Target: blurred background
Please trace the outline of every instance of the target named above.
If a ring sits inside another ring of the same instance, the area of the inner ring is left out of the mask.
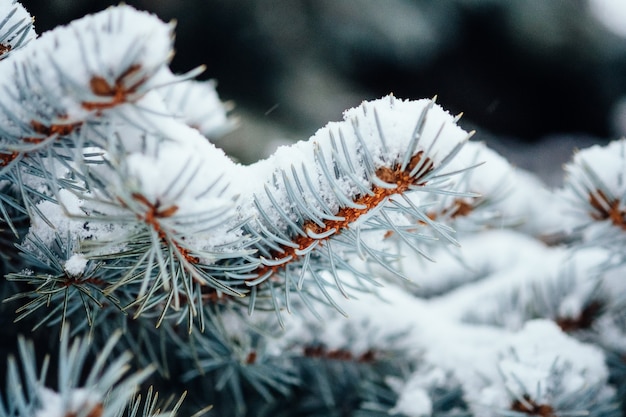
[[[477,137],[507,156],[514,164],[537,173],[550,185],[558,185],[562,180],[561,164],[570,158],[572,150],[626,136],[626,0],[126,0],[127,4],[155,13],[164,20],[177,20],[176,54],[172,66],[175,72],[184,72],[203,63],[208,68],[201,78],[216,78],[221,99],[235,103],[233,115],[239,119],[239,128],[218,143],[245,164],[269,155],[277,145],[307,138],[329,121],[340,120],[343,111],[364,101],[391,93],[400,98],[420,98],[438,96],[438,103],[453,113],[465,112],[461,124],[465,129],[478,129]],[[120,1],[116,0],[21,0],[35,18],[36,29],[40,33]]]

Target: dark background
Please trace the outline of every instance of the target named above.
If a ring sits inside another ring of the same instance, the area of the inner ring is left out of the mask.
[[[328,121],[340,119],[342,110],[391,92],[402,98],[438,97],[438,102],[453,113],[464,112],[463,127],[479,129],[479,139],[485,140],[519,164],[546,177],[542,170],[569,159],[572,147],[614,139],[625,133],[616,105],[626,94],[626,40],[610,32],[590,13],[587,0],[157,0],[129,0],[125,3],[154,12],[164,20],[177,20],[176,54],[171,67],[181,73],[203,63],[208,67],[202,78],[217,78],[219,96],[236,104],[234,114],[241,119],[239,130],[230,134],[224,144],[245,163],[266,155],[281,140],[305,139]],[[23,4],[36,18],[36,30],[42,32],[118,1],[52,0],[23,0]]]

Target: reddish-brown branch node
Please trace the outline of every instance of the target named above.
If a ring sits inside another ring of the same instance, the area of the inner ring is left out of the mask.
[[[0,153],[0,166],[4,167],[8,165],[13,161],[19,156],[19,152],[13,151],[15,152],[9,153]]]
[[[104,287],[107,283],[100,278],[96,277],[92,277],[74,276],[66,275],[64,279],[63,286],[68,287],[75,285],[87,284],[91,284],[98,287]]]
[[[474,205],[462,199],[455,199],[452,206],[448,208],[444,209],[442,214],[450,217],[451,218],[464,217],[469,215],[474,209]]]
[[[0,44],[0,56],[1,56],[11,51],[12,50],[12,46],[9,44]]]
[[[128,79],[137,73],[142,67],[137,64],[132,65],[117,78],[112,85],[103,77],[97,75],[92,77],[90,81],[90,87],[94,95],[111,99],[103,102],[96,101],[90,102],[83,102],[82,105],[86,110],[101,110],[108,109],[129,101],[128,97],[136,92],[146,81],[148,77],[143,77],[131,84],[127,85]]]
[[[24,141],[30,143],[39,143],[44,141],[48,137],[53,136],[51,135],[66,136],[71,133],[81,125],[81,123],[63,123],[53,124],[47,125],[35,120],[31,120],[30,124],[34,132],[44,137],[28,137],[24,138]]]
[[[253,350],[249,352],[246,358],[245,363],[251,365],[251,364],[255,364],[257,359],[257,352]]]
[[[87,417],[101,417],[104,413],[104,407],[102,403],[99,403],[94,406],[93,407],[86,416]],[[76,412],[70,412],[65,415],[65,417],[76,417],[80,414]]]
[[[40,135],[36,137],[34,136],[23,138],[24,142],[36,144],[43,142],[47,138],[53,135],[66,136],[76,129],[80,127],[82,123],[60,123],[47,125],[33,119],[30,124],[34,132]],[[21,152],[14,151],[10,153],[4,152],[0,152],[0,167],[7,166],[19,156]]]
[[[572,332],[580,330],[586,330],[590,329],[597,318],[601,315],[605,305],[599,300],[594,300],[585,306],[577,317],[558,317],[554,320],[560,328],[565,332]]]
[[[606,220],[610,220],[612,224],[626,231],[626,208],[623,207],[619,199],[614,199],[610,200],[602,190],[595,190],[595,192],[589,192],[589,202],[593,209],[594,210],[590,213],[592,218],[599,221]]]
[[[528,394],[524,394],[523,400],[517,399],[513,402],[511,406],[511,410],[535,416],[544,417],[556,417],[553,407],[547,404],[537,404]]]
[[[143,205],[148,209],[142,214],[137,214],[138,219],[143,221],[155,230],[163,241],[168,241],[166,232],[162,229],[159,219],[168,218],[174,215],[178,210],[178,205],[172,205],[168,207],[162,208],[159,200],[154,203],[150,202],[146,197],[138,193],[133,193],[131,197]],[[195,264],[200,262],[199,258],[191,255],[189,250],[173,239],[169,239],[183,257],[189,262]]]
[[[315,346],[305,346],[303,349],[303,356],[311,358],[318,358],[342,361],[351,361],[361,363],[372,363],[377,359],[374,350],[368,350],[360,355],[356,355],[346,349],[336,349],[328,350],[324,345],[317,345]]]

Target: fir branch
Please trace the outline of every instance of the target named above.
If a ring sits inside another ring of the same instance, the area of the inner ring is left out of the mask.
[[[233,318],[242,319],[231,314],[217,314],[209,312],[205,321],[205,332],[196,330],[183,338],[170,331],[170,336],[178,345],[178,351],[188,365],[187,371],[182,374],[182,380],[187,382],[196,380],[203,388],[224,391],[235,405],[234,410],[236,415],[246,414],[248,404],[253,400],[252,396],[259,396],[266,402],[274,401],[276,395],[287,396],[299,382],[290,363],[272,357],[271,353],[266,352],[267,336],[244,324],[242,328],[228,324]]]
[[[108,364],[108,357],[119,339],[120,334],[114,334],[106,344],[102,346],[99,354],[89,369],[86,365],[91,347],[88,340],[75,339],[70,346],[69,332],[65,330],[61,335],[58,365],[56,372],[58,384],[56,392],[44,386],[49,366],[49,357],[44,361],[39,372],[35,360],[35,353],[33,344],[20,337],[19,344],[19,361],[13,357],[9,357],[9,370],[4,401],[0,401],[0,415],[4,417],[28,416],[35,415],[39,417],[55,416],[68,417],[72,416],[95,417],[121,417],[127,405],[132,398],[136,388],[152,371],[148,368],[125,377],[130,355],[124,354]],[[161,415],[152,408],[143,413],[145,417]]]
[[[82,210],[86,214],[74,213],[72,217],[98,225],[124,225],[111,240],[100,237],[83,243],[82,248],[90,258],[104,262],[106,268],[115,276],[117,271],[125,272],[111,279],[105,293],[124,291],[134,294],[135,302],[128,306],[136,317],[148,310],[157,308],[165,314],[170,309],[177,310],[184,309],[192,318],[197,316],[199,307],[198,299],[203,287],[209,287],[234,296],[241,296],[227,277],[219,263],[245,256],[250,252],[246,247],[247,238],[238,231],[228,232],[229,224],[234,217],[236,200],[229,190],[220,173],[212,170],[215,163],[207,153],[198,153],[192,148],[166,142],[162,144],[154,156],[136,154],[126,155],[122,152],[118,161],[113,155],[100,170],[92,169],[87,180],[94,192],[83,197]],[[152,173],[177,168],[156,184]],[[228,268],[233,273],[250,270],[251,265]]]
[[[17,304],[17,328],[33,324],[37,333],[61,334],[59,360],[46,359],[38,370],[33,346],[19,339],[19,358],[10,357],[5,396],[0,398],[0,417],[32,416],[103,417],[174,415],[182,409],[176,395],[162,403],[151,388],[143,401],[133,393],[154,368],[169,393],[182,380],[202,409],[211,401],[223,415],[385,415],[480,416],[561,415],[618,416],[617,395],[624,394],[624,305],[619,293],[624,287],[609,276],[625,264],[625,140],[580,152],[568,166],[567,192],[575,234],[563,233],[577,247],[573,258],[589,256],[589,261],[561,280],[554,270],[569,272],[566,248],[547,248],[532,238],[549,234],[562,215],[537,181],[530,180],[481,144],[468,143],[469,135],[434,100],[402,101],[389,96],[347,111],[342,122],[328,124],[307,141],[279,149],[272,157],[249,166],[239,166],[208,141],[233,125],[211,82],[191,81],[203,68],[174,76],[167,67],[172,51],[172,26],[123,5],[59,28],[36,40],[30,17],[15,0],[0,5],[0,187],[2,269],[9,279],[0,285],[0,295]],[[390,284],[381,289],[381,277],[413,278],[430,290],[431,300],[420,300]],[[70,341],[69,322],[75,334],[90,334],[94,342]],[[583,268],[600,257],[609,260],[598,269]],[[55,389],[46,388],[48,371],[59,380]],[[542,258],[541,269],[530,269],[525,262]],[[359,298],[364,306],[340,302],[341,298]],[[580,249],[586,246],[601,247],[601,256]],[[336,311],[352,318],[349,322],[338,321]],[[444,259],[439,269],[424,261]],[[483,233],[503,226],[514,230]],[[127,368],[141,369],[124,379]],[[93,350],[99,354],[87,369]],[[132,364],[128,348],[138,354]],[[317,309],[320,303],[336,309]]]
[[[122,302],[113,295],[103,292],[107,285],[106,276],[101,269],[103,264],[88,260],[76,252],[75,243],[70,237],[63,238],[55,233],[54,245],[50,247],[35,235],[29,235],[23,246],[18,246],[29,268],[25,270],[7,275],[6,280],[21,283],[22,290],[3,301],[13,302],[25,299],[31,300],[17,308],[15,321],[19,321],[43,309],[51,309],[45,315],[39,314],[35,328],[60,321],[62,329],[70,317],[75,317],[74,325],[80,327],[82,321],[86,320],[88,326],[92,326],[95,317],[106,304],[122,309]]]
[[[246,232],[259,239],[255,246],[259,252],[260,265],[246,282],[251,287],[269,281],[278,282],[284,291],[289,291],[291,280],[295,277],[301,290],[305,276],[327,302],[336,306],[325,288],[337,288],[347,297],[336,271],[346,268],[345,258],[357,247],[373,261],[388,265],[390,258],[360,237],[379,230],[371,227],[375,220],[383,221],[388,230],[394,227],[392,219],[386,214],[395,198],[414,191],[456,193],[446,177],[455,173],[445,171],[470,135],[454,125],[454,119],[430,101],[405,102],[389,97],[365,104],[346,113],[346,121],[333,124],[319,131],[310,141],[294,145],[287,167],[278,166],[271,174],[271,179],[259,185],[266,193],[252,195],[252,206],[258,214],[253,221],[244,225]],[[327,270],[331,272],[334,282],[329,282],[319,274]],[[278,311],[285,301],[272,301]],[[424,235],[414,234],[409,239],[422,239]],[[282,161],[282,155],[275,155],[275,160]]]

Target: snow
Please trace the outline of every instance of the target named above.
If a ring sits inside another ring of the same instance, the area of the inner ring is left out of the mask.
[[[456,125],[453,116],[438,105],[432,105],[432,100],[403,100],[390,96],[364,103],[360,106],[344,112],[344,120],[349,123],[343,123],[343,134],[352,136],[352,141],[357,144],[354,130],[358,130],[375,161],[393,161],[393,156],[402,157],[406,154],[409,145],[417,132],[420,118],[424,115],[424,123],[419,138],[417,150],[426,150],[426,155],[438,163],[459,143],[467,138],[468,133]],[[326,129],[332,129],[332,123],[314,135],[313,140],[320,140],[327,135]]]
[[[229,243],[239,234],[239,230],[224,232],[233,225],[226,224],[229,220],[236,221],[236,205],[240,191],[237,186],[241,168],[231,160],[196,129],[187,125],[178,117],[168,115],[162,96],[154,92],[149,92],[137,103],[144,109],[151,109],[143,115],[125,114],[126,119],[138,120],[137,126],[121,125],[117,130],[124,140],[123,144],[110,144],[104,158],[111,164],[89,168],[108,180],[107,193],[98,194],[102,201],[86,204],[91,211],[95,210],[112,215],[124,213],[135,221],[137,216],[144,219],[150,216],[149,212],[156,211],[163,214],[158,220],[160,224],[186,238],[187,245],[197,245],[195,249],[210,249],[210,247]],[[123,123],[123,117],[116,116],[111,123]],[[150,127],[148,131],[141,129],[144,124]],[[223,231],[217,232],[216,227],[222,227]]]
[[[390,381],[400,395],[393,411],[411,416],[429,415],[430,400],[426,393],[430,387],[441,386],[443,376],[449,373],[460,383],[475,415],[492,416],[499,409],[508,408],[517,396],[528,394],[537,402],[553,403],[556,399],[549,396],[568,397],[593,384],[607,384],[608,374],[602,351],[597,347],[582,343],[565,334],[551,320],[535,320],[527,322],[520,330],[512,332],[505,329],[461,323],[454,318],[459,315],[434,308],[434,302],[414,299],[401,290],[390,285],[380,291],[389,302],[383,304],[364,295],[358,302],[345,303],[342,307],[348,311],[351,323],[368,322],[368,328],[379,328],[382,332],[375,340],[380,341],[393,334],[403,331],[403,340],[414,348],[407,354],[407,360],[415,360],[430,367],[430,372],[421,367],[402,384],[397,381]],[[335,332],[324,331],[319,335],[324,341],[341,339],[340,326],[335,325]],[[381,349],[385,345],[373,343],[371,347]],[[450,303],[447,310],[453,310],[454,303]],[[372,310],[375,301],[377,306]]]
[[[102,404],[102,399],[100,395],[88,389],[82,388],[77,388],[63,393],[63,395],[44,387],[38,391],[40,402],[43,407],[36,412],[35,417],[66,417],[69,415],[88,415],[90,411]]]
[[[221,179],[227,171],[228,160],[219,153],[214,157],[215,153],[207,152],[198,152],[197,148],[183,145],[179,143],[166,142],[160,145],[157,155],[131,154],[126,159],[127,175],[120,187],[137,192],[153,203],[159,202],[163,209],[172,206],[178,206],[177,212],[181,215],[199,212],[206,204],[217,205],[220,201],[219,192],[227,181]],[[214,185],[213,192],[206,192]],[[153,175],[156,171],[160,175]]]
[[[407,384],[393,408],[388,413],[392,415],[401,414],[410,417],[424,417],[431,416],[433,407],[432,402],[428,393],[423,387],[419,377],[419,375],[413,375],[419,378],[412,378]]]
[[[623,0],[588,0],[589,6],[592,13],[605,27],[617,35],[622,37],[626,37],[626,11],[626,5]]]
[[[582,230],[585,241],[607,246],[615,245],[617,241],[625,239],[621,226],[613,224],[616,218],[606,218],[608,213],[615,210],[624,211],[626,192],[626,138],[610,142],[607,146],[596,145],[577,152],[570,163],[565,166],[567,176],[565,180],[564,189],[559,191],[560,198],[568,203],[570,208],[562,212],[565,231]],[[615,216],[619,212],[615,211],[611,214]],[[611,205],[618,203],[615,207]]]
[[[36,204],[37,211],[33,213],[29,230],[23,244],[26,249],[38,254],[43,261],[47,262],[45,254],[41,254],[37,247],[31,243],[31,240],[39,240],[49,247],[53,247],[55,239],[60,239],[66,245],[77,250],[83,241],[92,239],[97,236],[98,241],[105,242],[115,241],[124,232],[125,224],[90,221],[89,217],[94,207],[103,208],[90,203],[91,193],[85,193],[80,198],[72,192],[62,188],[57,195],[59,202],[45,200]],[[101,247],[91,254],[98,254],[111,253],[121,250],[122,244]],[[78,263],[71,264],[75,261],[79,262],[77,257],[74,261],[70,262],[71,269],[79,273]],[[112,213],[110,206],[107,212]],[[68,236],[71,241],[66,241]],[[67,259],[61,259],[63,263]]]
[[[76,195],[67,190],[60,190],[58,194],[60,200],[60,204],[50,201],[45,200],[37,204],[37,210],[44,216],[35,215],[32,219],[29,234],[37,236],[42,242],[48,246],[52,246],[54,240],[56,235],[65,236],[69,230],[71,236],[76,237],[84,235],[85,231],[82,227],[83,222],[68,217],[67,213],[78,214],[81,201]],[[66,207],[67,211],[63,208]]]
[[[163,87],[158,90],[162,95],[167,106],[174,115],[180,117],[189,125],[198,129],[201,133],[209,138],[216,138],[234,128],[235,121],[227,116],[227,108],[220,100],[215,88],[217,83],[213,80],[207,81],[201,81],[187,80],[189,81],[175,82]]]
[[[550,189],[533,174],[516,168],[515,175],[511,179],[510,192],[503,200],[512,216],[516,216],[523,222],[516,227],[521,231],[541,239],[549,239],[553,235],[564,231],[564,218],[563,213],[571,206],[556,193]]]
[[[550,248],[532,238],[508,229],[495,229],[477,233],[464,235],[461,240],[461,248],[445,247],[436,248],[431,253],[436,262],[426,262],[419,256],[406,256],[401,259],[399,269],[417,286],[414,291],[418,295],[428,297],[450,291],[475,281],[492,279],[505,285],[512,285],[516,281],[511,277],[520,274],[519,279],[538,276],[535,271],[540,271],[562,259],[566,255],[562,249]],[[464,303],[462,295],[458,301],[450,301],[450,304],[456,306],[450,311],[461,312],[461,305],[456,303]],[[528,264],[527,259],[541,260],[534,265]],[[471,290],[458,289],[462,291],[477,291],[478,282]],[[483,284],[485,288],[491,288],[491,283]],[[541,279],[546,273],[542,273],[535,279]]]
[[[501,318],[503,305],[514,294],[524,300],[531,296],[531,285],[540,282],[545,282],[547,278],[557,275],[559,268],[567,255],[565,251],[559,248],[548,248],[540,243],[507,231],[494,231],[464,241],[463,249],[473,246],[467,255],[463,254],[463,259],[467,259],[467,268],[471,271],[476,262],[483,262],[482,273],[472,285],[463,285],[454,290],[449,291],[446,296],[432,301],[438,314],[445,314],[459,320],[471,313],[474,321],[481,317]],[[446,275],[441,274],[438,278],[445,279]],[[472,259],[472,254],[476,254],[476,259]],[[532,264],[527,261],[533,259]]]
[[[591,187],[591,190],[601,189],[609,192],[614,196],[619,197],[626,194],[626,139],[623,139],[610,142],[607,146],[595,145],[585,149],[576,152],[571,163],[568,163],[565,168],[568,175],[566,179],[571,185],[576,186],[576,182],[580,183],[579,187],[584,186]]]
[[[73,254],[64,264],[65,271],[70,275],[74,277],[77,277],[83,274],[88,263],[88,259],[84,255],[80,254]]]
[[[564,334],[552,320],[534,320],[527,322],[521,331],[510,338],[502,353],[498,366],[504,380],[504,386],[500,384],[502,396],[506,396],[508,391],[518,398],[526,394],[539,404],[554,402],[555,396],[563,394],[574,395],[590,386],[607,384],[608,375],[603,352],[599,347],[582,343]]]

